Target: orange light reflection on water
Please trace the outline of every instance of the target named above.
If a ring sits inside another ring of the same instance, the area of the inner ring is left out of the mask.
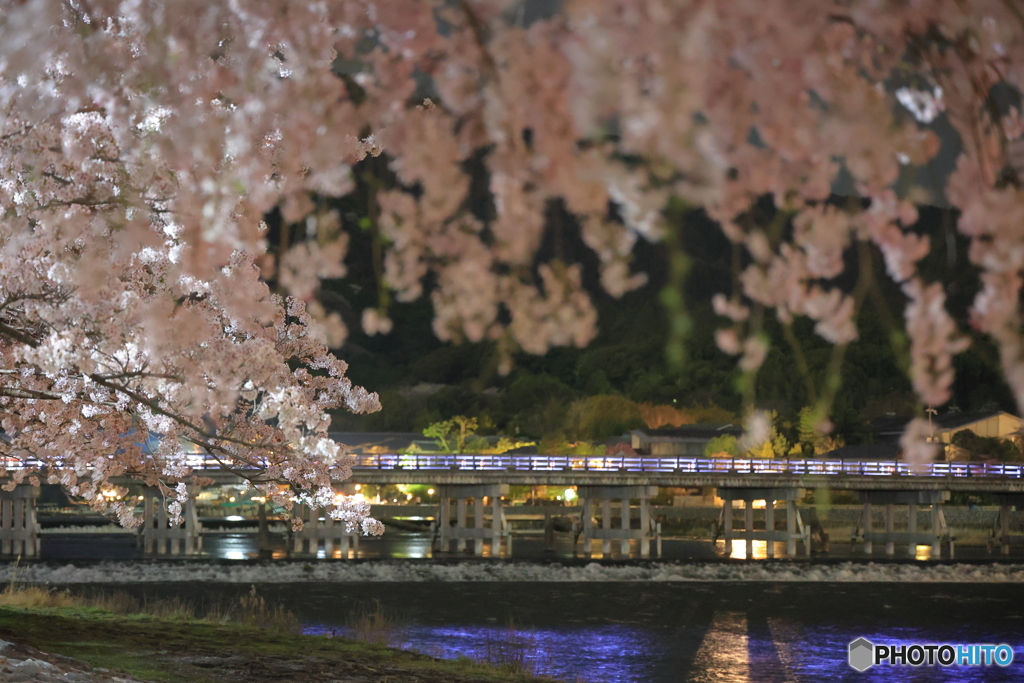
[[[732,548],[728,555],[729,559],[747,559],[746,545],[746,541],[742,539],[732,540]],[[767,548],[767,541],[762,541],[756,540],[752,542],[752,555],[750,559],[759,560],[764,559],[768,559]],[[786,543],[776,541],[774,544],[774,558],[783,558],[788,557],[786,550]],[[726,553],[725,540],[717,540],[716,546],[720,553],[724,555]]]
[[[699,671],[716,671],[717,674],[713,680],[717,683],[750,683],[755,679],[751,678],[748,627],[746,615],[741,613],[721,612],[716,614],[694,659],[694,670]]]

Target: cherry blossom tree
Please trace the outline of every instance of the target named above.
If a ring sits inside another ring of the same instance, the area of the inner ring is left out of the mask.
[[[589,342],[597,322],[577,264],[536,260],[552,212],[568,212],[599,259],[603,286],[616,297],[645,281],[629,262],[636,239],[664,240],[676,286],[686,274],[664,211],[671,201],[704,208],[744,256],[738,288],[715,297],[714,306],[727,322],[717,343],[751,379],[766,356],[763,315],[772,310],[784,326],[805,315],[836,348],[835,363],[857,335],[854,316],[866,289],[837,286],[848,249],[877,249],[905,294],[913,386],[924,404],[948,401],[954,357],[967,343],[946,310],[942,283],[924,281],[915,264],[930,250],[927,238],[915,232],[915,189],[900,179],[935,156],[940,142],[925,124],[946,116],[963,148],[941,192],[955,209],[982,279],[971,322],[998,342],[1008,383],[1024,406],[1024,351],[1019,302],[1024,251],[1024,118],[1024,13],[1014,0],[733,0],[573,0],[527,18],[524,4],[502,0],[205,1],[0,0],[0,416],[4,455],[29,466],[12,470],[13,484],[45,465],[49,477],[102,507],[99,486],[124,473],[162,487],[180,506],[191,471],[180,444],[194,443],[281,502],[330,503],[330,481],[348,476],[349,456],[326,437],[326,411],[341,405],[358,412],[376,409],[377,397],[345,380],[345,364],[328,353],[344,339],[344,325],[315,299],[321,279],[343,277],[346,239],[339,217],[317,200],[353,191],[353,164],[383,152],[396,182],[373,187],[368,217],[384,245],[381,285],[400,302],[423,296],[428,273],[439,338],[494,341],[505,354]],[[269,250],[264,215],[276,208],[308,237],[284,250]],[[904,441],[909,458],[927,459],[926,422],[915,421]],[[860,200],[841,207],[827,200],[840,173],[850,179]],[[665,295],[676,336],[686,333],[679,286]],[[365,331],[387,333],[392,326],[384,306],[363,312]],[[365,510],[351,503],[337,514],[374,532]],[[831,380],[817,393],[819,428],[837,387]],[[485,182],[488,211],[469,201],[473,183]],[[155,453],[138,446],[146,432],[162,435]],[[768,196],[775,207],[769,220],[753,209]],[[1000,87],[1011,94],[1008,105],[992,94]]]

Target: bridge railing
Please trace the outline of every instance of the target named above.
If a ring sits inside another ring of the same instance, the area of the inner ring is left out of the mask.
[[[1024,478],[1024,465],[1001,463],[941,462],[920,465],[891,461],[839,461],[807,459],[781,459],[624,456],[525,455],[513,454],[495,455],[461,454],[372,454],[355,456],[354,469],[393,470],[536,471],[579,471],[641,473],[708,473],[822,475],[972,477]]]
[[[1024,479],[1024,465],[1010,463],[939,462],[918,465],[891,461],[851,461],[804,459],[715,458],[651,456],[596,456],[509,454],[367,454],[354,456],[353,468],[357,470],[474,471],[523,471],[542,472],[565,471],[618,473],[746,474],[900,476],[1005,478]],[[189,454],[186,463],[196,470],[220,470],[219,462],[201,454]],[[16,459],[0,458],[0,468],[15,470],[27,463]]]

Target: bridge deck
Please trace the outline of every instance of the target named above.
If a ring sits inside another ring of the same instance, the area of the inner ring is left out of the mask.
[[[916,465],[900,462],[879,462],[772,459],[741,459],[643,456],[629,457],[600,457],[517,455],[378,454],[354,456],[352,483],[377,484],[464,484],[501,483],[513,485],[646,485],[676,487],[783,487],[861,490],[939,490],[985,492],[1024,492],[1024,466],[1017,464],[1000,464],[944,462]],[[216,469],[207,469],[213,462],[195,461],[196,473],[219,480],[235,476]]]

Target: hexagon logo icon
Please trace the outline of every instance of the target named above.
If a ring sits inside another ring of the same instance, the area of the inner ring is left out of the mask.
[[[850,666],[859,672],[865,671],[873,665],[874,653],[874,645],[865,638],[861,637],[849,644],[849,657],[848,662]]]

